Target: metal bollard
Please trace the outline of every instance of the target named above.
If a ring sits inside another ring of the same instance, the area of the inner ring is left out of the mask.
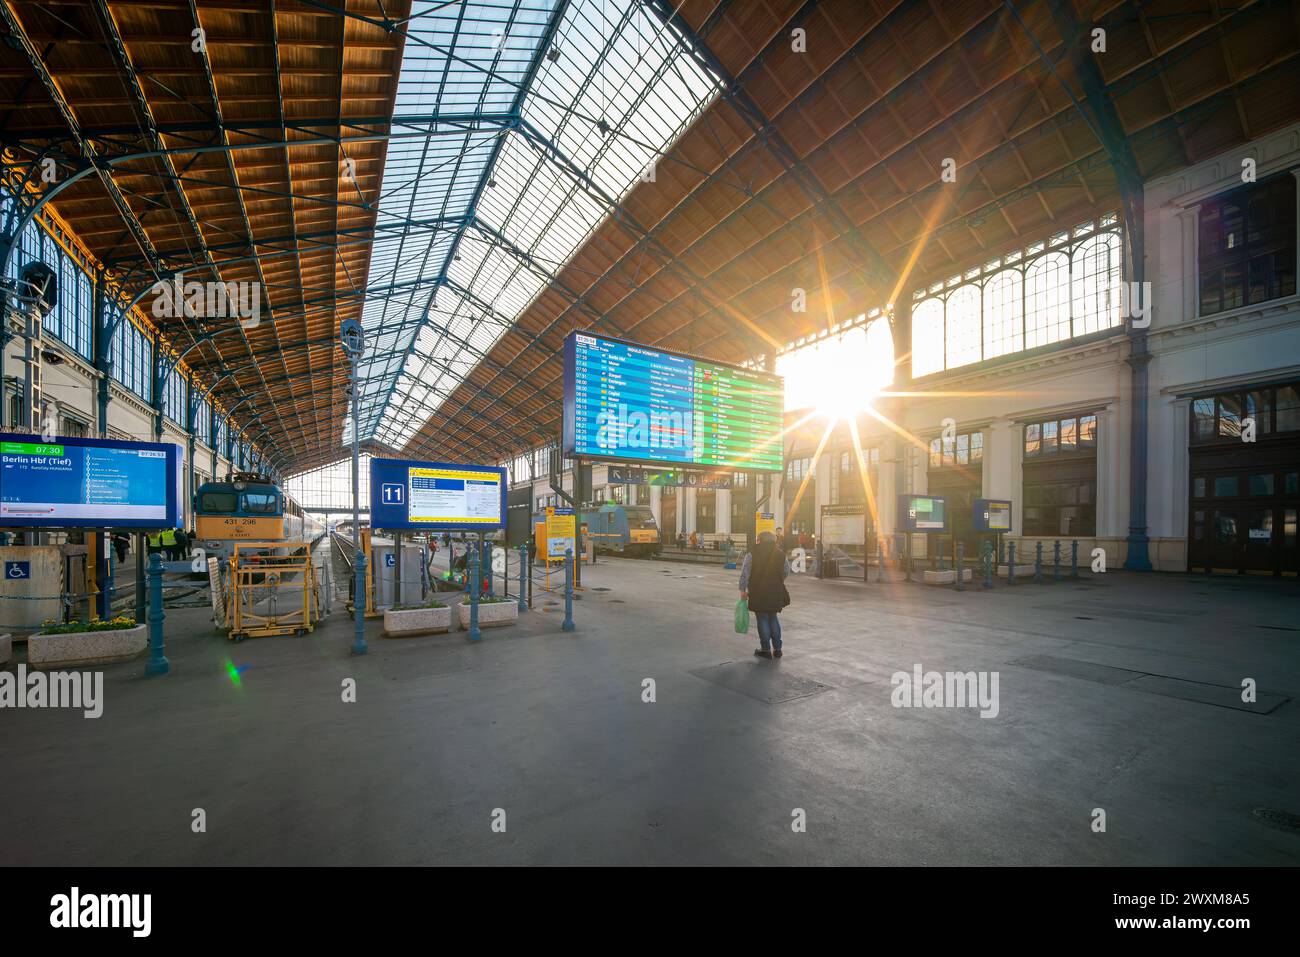
[[[1042,541],[1036,542],[1035,557],[1035,563],[1034,582],[1039,584],[1043,583],[1042,570]]]
[[[494,597],[494,585],[492,571],[492,563],[493,543],[488,541],[483,544],[483,555],[480,559],[479,568],[479,575],[481,580],[484,568],[487,569],[486,575],[487,581],[487,597]]]
[[[568,632],[575,630],[572,612],[573,608],[574,559],[572,549],[566,549],[565,556],[565,617],[561,630]]]
[[[528,610],[526,598],[527,554],[527,545],[522,543],[519,547],[520,557],[518,608],[519,612],[524,612]]]
[[[146,675],[165,675],[169,673],[170,665],[164,653],[164,623],[165,615],[163,609],[163,563],[160,555],[156,553],[150,556],[148,574],[150,598],[148,615],[150,646],[149,650],[150,654],[146,666]]]
[[[145,537],[140,533],[136,533],[134,540],[136,581],[135,586],[135,616],[137,623],[146,620],[147,565],[145,557]]]
[[[478,623],[479,597],[479,592],[481,585],[481,551],[476,548],[473,552],[473,556],[466,564],[467,577],[470,577],[469,587],[470,603],[470,626],[467,641],[478,641],[482,638]]]
[[[1053,580],[1057,582],[1061,581],[1061,544],[1059,540],[1054,540],[1054,567]]]
[[[992,543],[985,542],[984,569],[984,582],[983,587],[986,589],[993,589],[993,584],[994,564],[995,560],[994,549]]]
[[[1016,553],[1015,541],[1012,541],[1007,544],[1008,556],[1007,564],[1008,570],[1008,585],[1012,587],[1015,583]]]
[[[877,567],[877,583],[883,582],[883,571],[884,567],[883,554],[883,545],[878,541],[877,558],[878,562]]]
[[[357,549],[355,558],[354,593],[353,601],[355,630],[354,641],[350,651],[352,655],[365,655],[368,651],[364,630],[365,626],[366,598],[366,557],[363,549]]]
[[[955,590],[959,592],[964,591],[964,585],[962,579],[963,575],[964,557],[964,543],[958,542],[956,546],[955,567],[956,574],[955,583]]]
[[[1079,578],[1078,565],[1078,540],[1073,540],[1071,544],[1071,578]]]

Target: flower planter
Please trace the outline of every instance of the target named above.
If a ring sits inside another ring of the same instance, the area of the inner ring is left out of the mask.
[[[956,569],[947,570],[924,570],[922,579],[925,584],[936,585],[951,585],[956,583]],[[965,568],[962,573],[962,582],[970,582],[973,578],[973,569]]]
[[[1023,565],[1018,564],[1015,567],[1015,576],[1017,579],[1032,578],[1036,567],[1032,564]],[[1004,564],[998,567],[997,574],[998,578],[1008,578],[1008,566]]]
[[[141,623],[133,628],[60,634],[36,633],[29,637],[27,643],[27,659],[30,667],[45,668],[104,663],[129,660],[143,653],[147,646],[147,626]]]
[[[446,606],[395,610],[391,609],[384,610],[384,636],[399,638],[428,634],[449,632],[451,627],[451,607]]]
[[[508,625],[516,623],[518,618],[518,606],[516,601],[501,601],[503,602],[481,603],[478,609],[478,624],[480,628],[494,627]],[[470,602],[466,600],[458,605],[458,615],[461,628],[467,630],[470,626]]]

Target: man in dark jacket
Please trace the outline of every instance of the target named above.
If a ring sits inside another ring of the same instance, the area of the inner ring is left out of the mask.
[[[778,614],[790,601],[784,582],[791,569],[785,554],[778,545],[774,534],[766,531],[759,534],[755,547],[746,556],[742,566],[739,585],[741,598],[748,600],[750,610],[755,613],[761,647],[753,652],[756,656],[768,659],[782,657],[782,636]]]

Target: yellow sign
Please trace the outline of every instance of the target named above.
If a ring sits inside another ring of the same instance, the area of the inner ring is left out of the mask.
[[[564,560],[566,550],[576,549],[576,517],[571,510],[566,510],[567,514],[560,513],[555,507],[548,507],[546,523],[546,549],[545,554],[548,560]]]
[[[453,469],[410,467],[408,477],[408,508],[409,520],[414,523],[446,523],[498,525],[502,522],[502,490],[499,473]]]
[[[756,519],[755,528],[756,536],[766,531],[775,534],[775,522],[773,513],[756,513]]]
[[[196,517],[196,537],[204,540],[235,541],[258,540],[270,541],[284,539],[284,519],[280,516],[201,516]]]

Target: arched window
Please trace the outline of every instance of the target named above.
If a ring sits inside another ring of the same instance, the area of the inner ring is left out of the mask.
[[[946,368],[952,368],[980,361],[982,348],[981,333],[981,296],[979,288],[974,285],[965,285],[954,290],[947,300],[945,313],[946,335]]]
[[[1070,311],[1070,261],[1065,252],[1053,252],[1042,256],[1031,263],[1026,273],[1025,318],[1025,348],[1030,349],[1069,338],[1071,334]]]
[[[936,298],[931,298],[914,305],[912,312],[912,374],[917,377],[942,370],[944,366],[944,303]]]
[[[1073,253],[1071,268],[1072,276],[1072,296],[1073,336],[1079,336],[1116,326],[1121,322],[1119,294],[1121,279],[1121,242],[1118,234],[1112,232],[1098,234],[1080,244]]]
[[[1017,269],[1006,269],[997,273],[986,283],[983,294],[984,310],[984,359],[1022,351],[1024,347],[1023,320],[1023,282],[1021,272]]]

